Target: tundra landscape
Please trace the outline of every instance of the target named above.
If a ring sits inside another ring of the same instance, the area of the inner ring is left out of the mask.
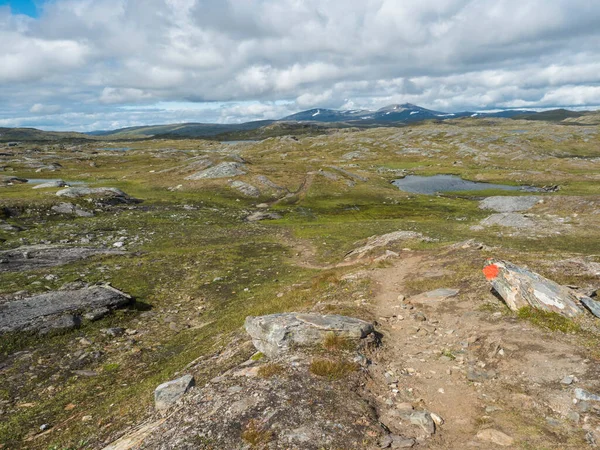
[[[7,142],[1,151],[2,183],[1,191],[0,316],[0,440],[3,448],[395,448],[456,448],[502,446],[518,448],[584,448],[600,440],[598,365],[599,320],[579,302],[582,297],[594,302],[600,274],[600,134],[598,114],[591,113],[579,118],[555,121],[496,118],[465,118],[368,129],[350,127],[311,131],[296,125],[298,133],[262,138],[283,125],[269,125],[236,142],[187,138],[106,141],[94,138]],[[551,303],[560,304],[563,295],[578,295],[573,315],[544,304],[508,304],[481,271],[492,259],[525,268],[563,286]],[[161,397],[156,387],[177,379]],[[405,192],[401,184],[413,179]]]

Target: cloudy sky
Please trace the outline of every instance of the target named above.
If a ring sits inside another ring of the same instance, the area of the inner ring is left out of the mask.
[[[32,126],[45,129],[88,131],[137,125],[191,121],[232,122],[279,117],[313,107],[377,109],[388,104],[409,102],[440,111],[566,107],[595,109],[600,101],[600,0],[0,0],[0,126]]]

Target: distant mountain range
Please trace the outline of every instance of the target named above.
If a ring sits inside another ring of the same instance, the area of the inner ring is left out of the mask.
[[[506,110],[494,112],[461,112],[449,113],[431,110],[413,104],[407,103],[390,105],[375,111],[363,110],[337,110],[318,108],[300,112],[277,120],[269,120],[255,121],[238,124],[223,124],[189,123],[131,127],[113,130],[97,131],[86,133],[62,132],[47,132],[31,128],[0,128],[0,142],[15,141],[39,141],[73,139],[96,139],[105,140],[157,138],[211,138],[224,140],[264,138],[286,134],[318,134],[329,128],[356,127],[362,128],[384,126],[396,126],[428,120],[442,121],[451,119],[472,118],[505,118],[559,122],[577,119],[583,116],[600,116],[597,112],[578,112],[562,109],[539,112],[524,110]],[[591,123],[588,119],[585,124],[593,124],[600,121],[592,118]],[[564,122],[574,125],[578,122]]]

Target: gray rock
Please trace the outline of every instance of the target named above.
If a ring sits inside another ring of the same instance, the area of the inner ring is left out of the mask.
[[[573,383],[574,379],[574,377],[572,376],[566,376],[561,380],[561,384],[567,385],[571,385]]]
[[[54,206],[50,209],[53,211],[60,214],[71,214],[75,215],[79,217],[93,217],[94,213],[87,211],[83,209],[78,206],[71,203],[62,202]]]
[[[194,386],[195,381],[193,376],[189,375],[184,375],[184,376],[174,380],[166,382],[158,386],[154,391],[155,405],[156,409],[160,411],[167,409],[180,399],[190,388]]]
[[[379,442],[379,447],[382,448],[388,448],[391,446],[393,442],[393,438],[391,434],[388,434],[381,438]]]
[[[22,331],[41,331],[62,328],[73,328],[81,323],[80,315],[86,312],[103,308],[112,309],[124,306],[131,302],[131,297],[113,288],[106,286],[95,286],[90,288],[71,291],[57,291],[38,295],[20,300],[10,301],[0,304],[0,335],[7,332]]]
[[[410,231],[395,231],[397,232],[388,233],[383,235],[373,236],[369,237],[364,245],[353,250],[345,255],[345,259],[354,258],[360,259],[368,253],[375,249],[388,246],[389,245],[400,241],[416,239],[426,240],[421,233]]]
[[[513,438],[498,430],[492,429],[486,429],[478,432],[477,435],[478,439],[486,442],[490,442],[500,446],[512,446],[514,442]]]
[[[531,219],[521,214],[517,213],[497,213],[490,216],[482,220],[480,223],[481,226],[497,226],[513,228],[530,228],[534,226],[535,222]]]
[[[534,206],[540,201],[541,197],[537,196],[496,196],[492,197],[488,197],[479,203],[479,209],[489,209],[501,213],[506,213],[524,211],[528,210]]]
[[[599,402],[600,400],[600,396],[589,392],[585,390],[580,388],[576,388],[574,391],[575,397],[577,400],[586,401],[592,401]]]
[[[230,183],[231,187],[242,193],[244,195],[251,197],[259,197],[261,193],[259,189],[254,186],[244,182],[235,180]]]
[[[100,188],[77,187],[68,187],[70,188],[62,189],[55,194],[60,197],[75,198],[82,198],[87,197],[96,198],[105,203],[113,204],[126,203],[124,204],[140,202],[139,201],[119,189],[115,188],[99,187]]]
[[[109,328],[101,330],[103,333],[109,336],[113,337],[117,337],[121,336],[125,333],[125,329],[120,327],[111,327],[113,328]]]
[[[27,179],[14,176],[2,176],[4,177],[0,177],[0,185],[23,184],[28,182],[28,180]]]
[[[244,164],[237,162],[223,162],[215,166],[189,176],[184,179],[191,180],[212,179],[232,177],[243,175],[246,173],[243,169],[244,168]]]
[[[425,411],[413,411],[406,413],[406,417],[410,422],[411,424],[419,426],[425,432],[430,435],[433,435],[435,432],[435,423],[432,418],[429,412]]]
[[[57,188],[58,188],[67,186],[67,182],[66,184],[63,180],[52,180],[54,181],[50,181],[36,185],[32,188],[35,189]]]
[[[272,212],[267,212],[257,211],[247,216],[245,220],[249,222],[253,222],[265,220],[275,220],[283,218],[280,214]]]
[[[392,437],[391,449],[410,448],[412,448],[415,444],[416,442],[414,438],[408,438],[403,436],[397,435],[391,435]]]
[[[287,352],[296,347],[308,347],[322,344],[326,336],[330,334],[357,341],[367,336],[374,331],[372,324],[359,319],[337,315],[327,315],[296,313],[285,313],[254,317],[250,316],[246,318],[245,325],[246,330],[251,337],[254,345],[258,350],[271,357]]]
[[[600,302],[589,297],[585,296],[578,296],[580,301],[584,306],[587,309],[595,316],[599,318],[600,318]]]
[[[475,367],[470,366],[467,370],[467,374],[466,375],[468,380],[474,382],[480,382],[488,380],[496,377],[496,372],[492,370],[488,371]]]
[[[15,225],[10,224],[2,220],[0,220],[0,231],[13,232],[19,232],[24,230],[23,228]]]
[[[494,289],[504,300],[511,310],[516,311],[523,307],[531,307],[560,314],[567,317],[573,317],[582,313],[582,309],[578,305],[578,300],[571,290],[524,268],[515,265],[509,262],[498,260],[489,260],[483,271],[487,279],[491,282]]]
[[[0,260],[5,260],[4,264],[0,265],[0,272],[10,272],[30,270],[46,267],[51,267],[58,266],[81,260],[94,255],[105,254],[124,254],[124,251],[115,249],[106,249],[87,247],[68,247],[52,245],[37,245],[33,246],[23,246],[9,250],[0,251]]]
[[[94,310],[84,314],[84,318],[87,320],[92,321],[100,320],[102,318],[106,316],[111,312],[108,308],[100,308],[95,310]]]

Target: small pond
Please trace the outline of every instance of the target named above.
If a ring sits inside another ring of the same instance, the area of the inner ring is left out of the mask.
[[[61,179],[47,179],[35,178],[31,178],[26,182],[29,184],[33,184],[37,185],[49,182],[58,181]],[[84,182],[80,181],[72,181],[62,180],[68,185],[81,185],[85,184]]]
[[[453,175],[418,176],[410,175],[404,178],[395,180],[391,182],[401,190],[406,192],[431,195],[440,192],[475,191],[480,191],[492,189],[498,189],[511,191],[534,192],[539,192],[540,189],[528,186],[514,186],[508,185],[469,181]]]

